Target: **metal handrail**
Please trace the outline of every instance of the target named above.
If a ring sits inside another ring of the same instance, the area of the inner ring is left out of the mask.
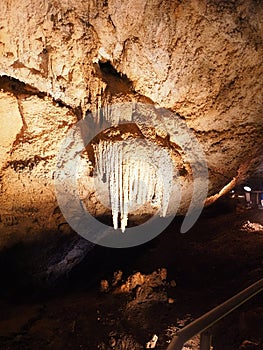
[[[229,299],[197,319],[179,331],[178,331],[177,335],[173,338],[167,349],[168,350],[181,350],[186,341],[190,340],[192,338],[197,334],[201,334],[201,342],[200,349],[203,350],[210,349],[210,345],[211,339],[209,340],[205,339],[205,331],[206,331],[220,320],[229,314],[247,301],[252,298],[263,290],[263,279],[259,280],[250,286]],[[206,344],[202,348],[202,343]],[[210,335],[207,336],[210,338]]]

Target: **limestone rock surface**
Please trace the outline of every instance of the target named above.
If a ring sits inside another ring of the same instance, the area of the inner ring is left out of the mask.
[[[209,178],[208,203],[214,201],[218,195],[231,188],[261,166],[263,159],[262,135],[263,79],[263,3],[259,0],[246,0],[228,1],[206,0],[165,1],[157,0],[73,0],[62,1],[40,0],[3,0],[1,4],[0,25],[0,246],[10,245],[21,239],[30,239],[47,230],[59,230],[66,234],[69,229],[58,207],[53,181],[57,154],[61,143],[70,128],[88,113],[93,112],[95,117],[97,108],[122,102],[146,102],[175,113],[195,136],[203,150],[207,161]],[[187,192],[182,196],[181,213],[186,212],[191,194]],[[100,207],[97,200],[91,198],[94,214],[100,215]],[[189,177],[186,173],[185,189],[190,182]]]

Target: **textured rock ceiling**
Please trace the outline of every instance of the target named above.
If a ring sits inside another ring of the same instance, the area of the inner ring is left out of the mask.
[[[209,174],[209,195],[211,202],[226,185],[228,190],[251,173],[262,163],[263,47],[263,2],[254,0],[221,1],[213,0],[164,1],[156,0],[99,0],[93,1],[3,0],[1,4],[0,25],[0,184],[1,197],[0,214],[1,245],[14,242],[21,238],[32,238],[42,230],[66,230],[65,222],[57,207],[53,181],[57,153],[61,142],[72,125],[85,116],[87,111],[95,112],[97,108],[121,102],[141,101],[165,108],[175,113],[194,133],[206,156]],[[189,193],[182,196],[181,212],[189,205]],[[93,214],[100,214],[96,199],[93,203]]]

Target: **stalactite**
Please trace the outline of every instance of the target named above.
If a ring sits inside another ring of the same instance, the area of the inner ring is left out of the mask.
[[[101,141],[94,146],[95,162],[95,173],[98,179],[100,185],[107,186],[112,214],[113,224],[114,229],[118,229],[118,219],[120,214],[121,228],[123,233],[128,225],[128,214],[135,211],[141,206],[148,203],[154,208],[159,209],[159,216],[166,216],[170,198],[173,174],[173,164],[168,150],[146,140],[129,139],[124,141]]]

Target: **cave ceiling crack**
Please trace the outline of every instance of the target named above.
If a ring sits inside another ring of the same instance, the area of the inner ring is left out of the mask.
[[[55,99],[50,93],[43,91],[38,90],[37,88],[18,79],[11,76],[1,75],[0,78],[0,90],[11,93],[16,97],[19,102],[22,96],[36,96],[43,100],[46,96],[47,97],[51,98],[52,102],[59,107],[63,108],[63,107],[67,108],[76,116],[77,120],[81,120],[83,117],[81,106],[74,107],[66,103],[61,99]],[[21,115],[22,108],[21,107],[21,102],[18,108],[22,118],[23,111]]]

